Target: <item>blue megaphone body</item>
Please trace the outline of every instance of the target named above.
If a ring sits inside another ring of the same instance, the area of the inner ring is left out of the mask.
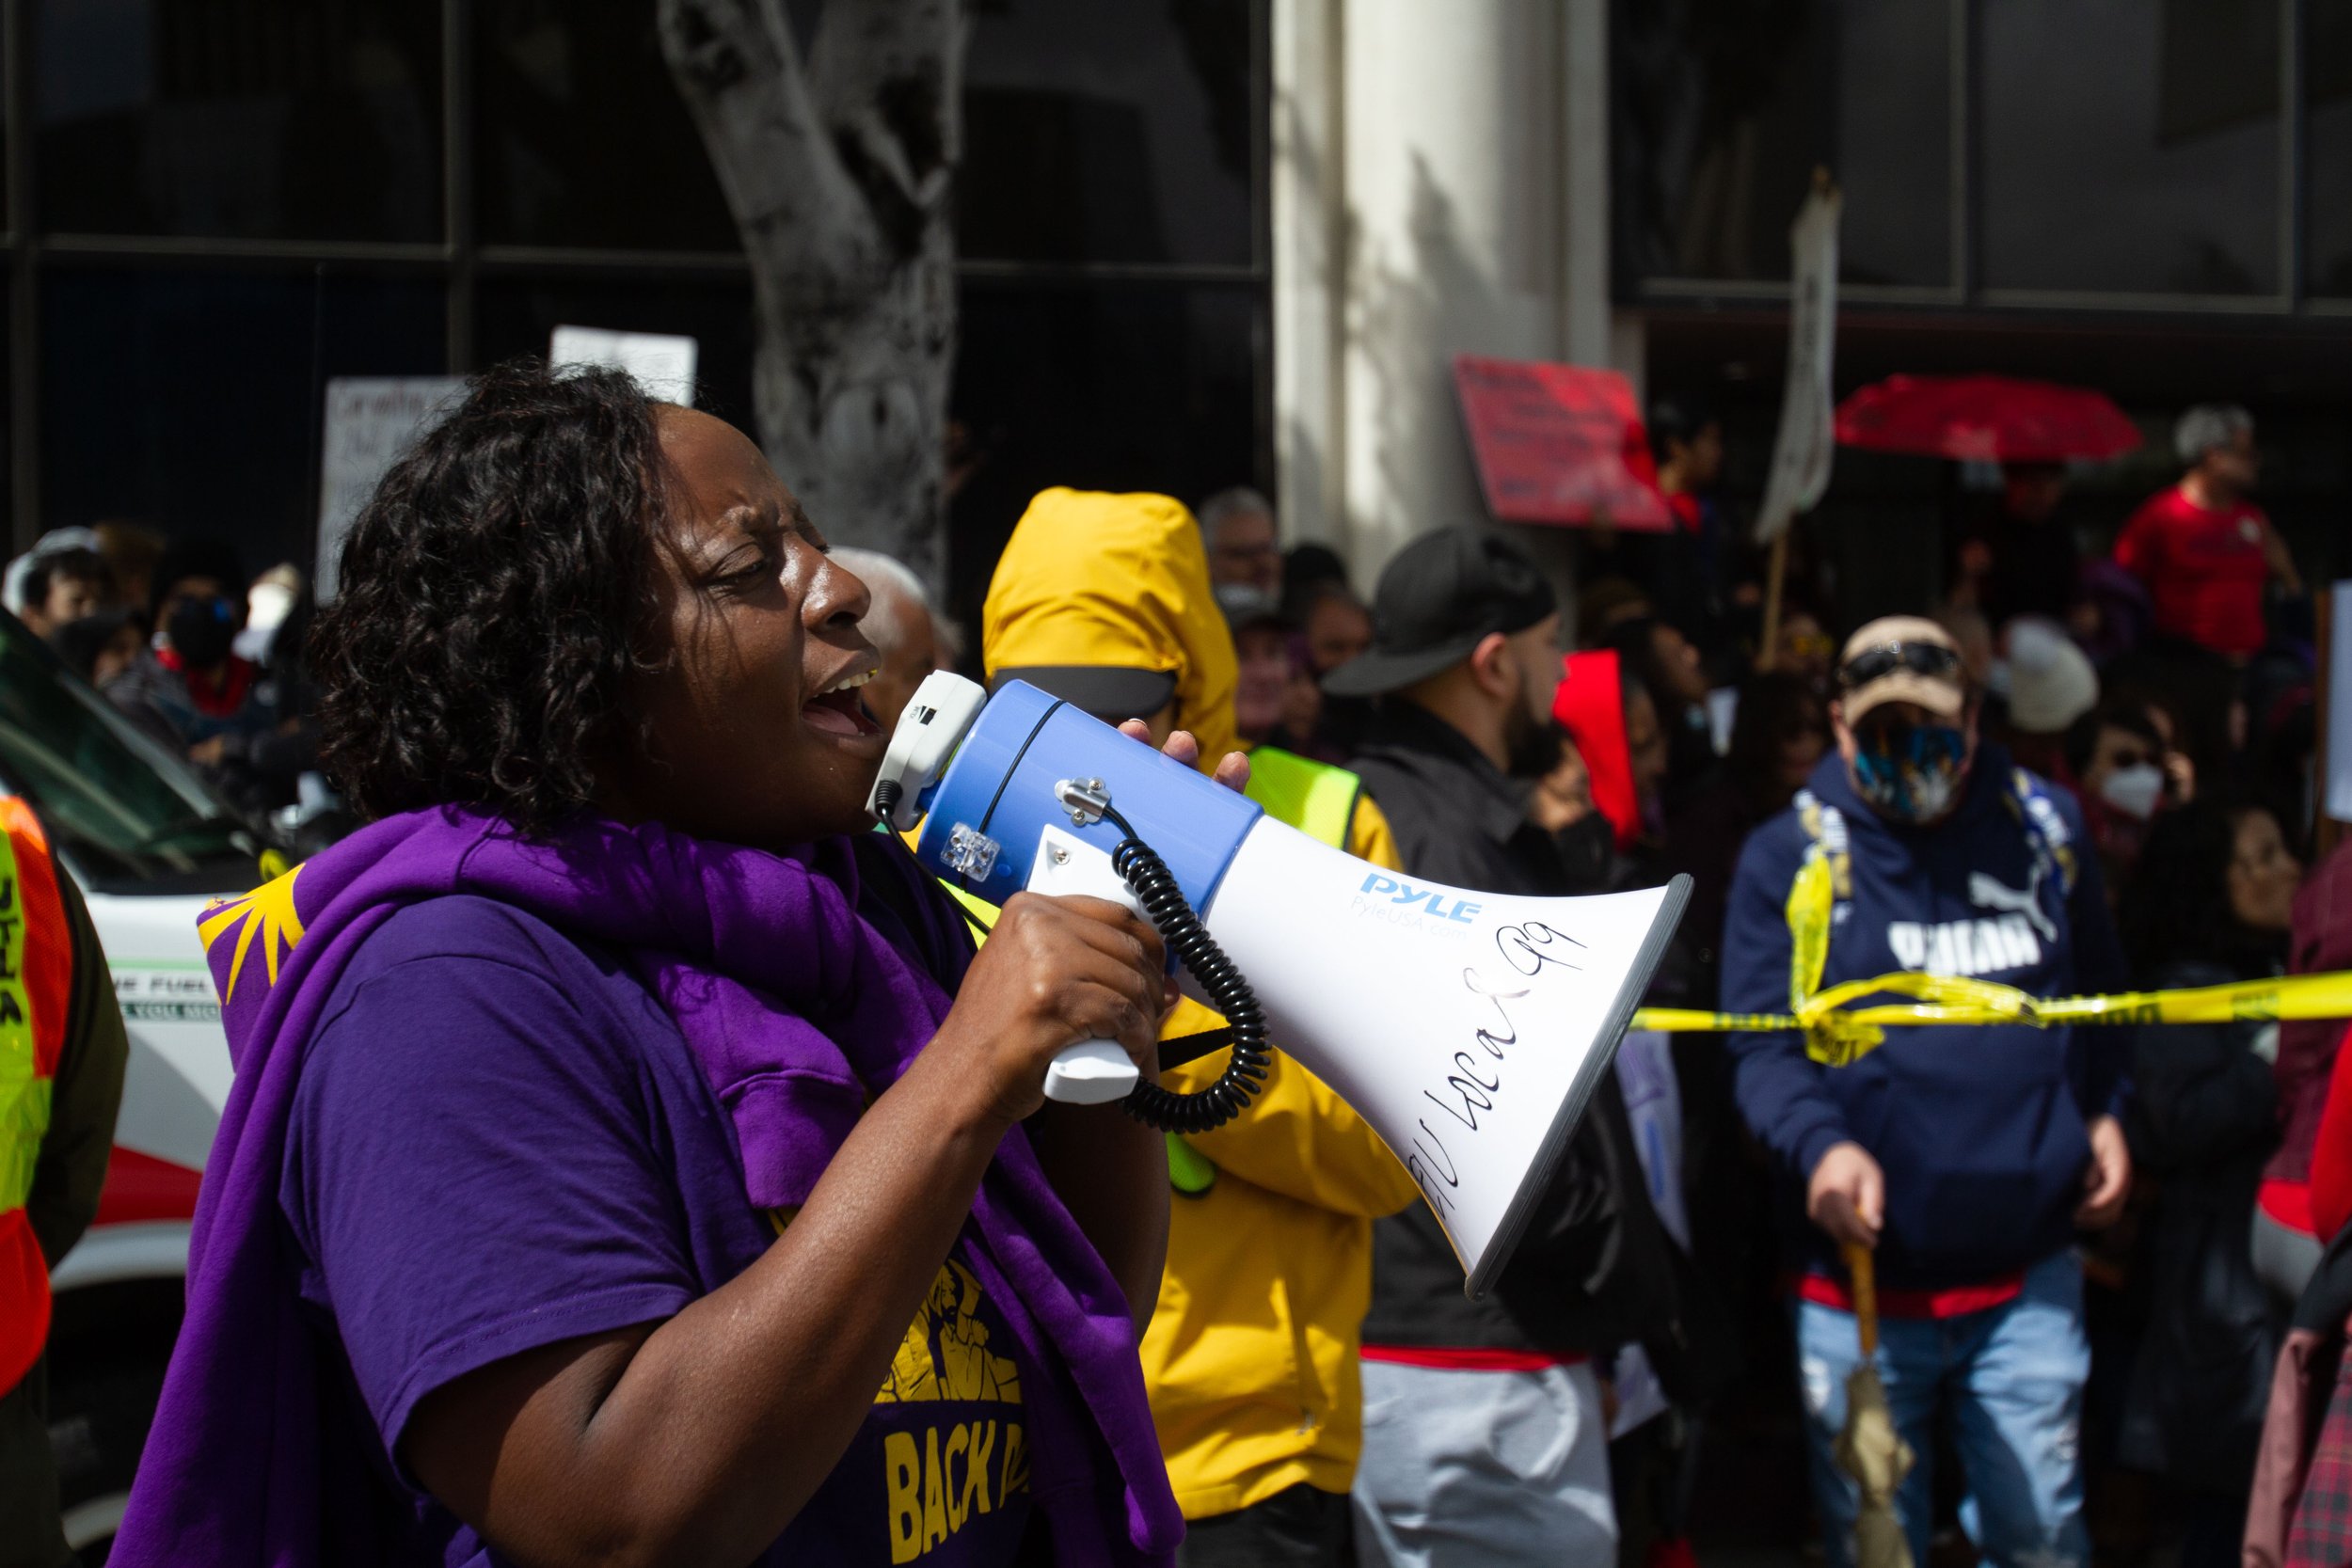
[[[1338,851],[1268,816],[1258,804],[1034,687],[1009,680],[993,694],[944,672],[927,678],[902,714],[873,791],[874,813],[899,832],[920,824],[916,858],[946,885],[995,906],[1021,891],[1112,898],[1144,913],[1163,933],[1188,991],[1224,1015],[1235,1037],[1231,1064],[1213,1088],[1188,1096],[1136,1083],[1133,1064],[1110,1042],[1086,1042],[1062,1053],[1046,1078],[1050,1097],[1089,1103],[1122,1099],[1138,1117],[1173,1132],[1203,1132],[1244,1108],[1268,1071],[1290,1070],[1264,1053],[1266,1039],[1327,1084],[1370,1122],[1416,1180],[1456,1248],[1472,1295],[1483,1295],[1534,1211],[1664,950],[1689,895],[1689,878],[1640,892],[1575,898],[1527,898],[1420,881]]]

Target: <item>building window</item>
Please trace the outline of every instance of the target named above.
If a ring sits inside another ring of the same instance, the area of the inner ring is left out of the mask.
[[[2304,263],[2310,293],[2337,300],[2352,300],[2352,5],[2324,4],[2308,7],[2304,80],[2308,109],[2302,208],[2307,235]]]
[[[2101,0],[1987,0],[1983,14],[1983,269],[1987,288],[2203,296],[2280,293],[2279,12],[2243,0],[2166,0],[2160,5],[2118,7]]]
[[[1772,0],[1652,6],[1619,0],[1613,8],[1616,289],[1629,302],[1783,296],[1788,270],[1787,230],[1815,166],[1828,167],[1844,187],[1841,275],[1849,302],[2007,308],[2303,314],[2352,292],[2352,8],[2306,0]]]
[[[610,8],[545,0],[23,0],[1,8],[6,90],[30,93],[26,145],[0,144],[11,323],[0,409],[10,436],[0,464],[18,546],[46,528],[119,517],[235,538],[257,568],[281,559],[310,565],[316,523],[322,388],[334,375],[436,374],[545,349],[562,323],[694,336],[704,405],[753,427],[751,277],[718,182],[662,59],[650,3]],[[1177,0],[1109,8],[1089,0],[972,0],[958,219],[964,324],[951,401],[959,431],[948,562],[958,601],[976,601],[988,562],[1033,490],[1057,482],[1162,488],[1184,496],[1272,478],[1265,130],[1269,0]],[[787,0],[804,49],[823,0]]]
[[[126,519],[164,521],[175,531],[236,539],[250,569],[311,558],[319,503],[316,449],[325,380],[341,374],[435,374],[443,365],[445,293],[435,281],[331,273],[56,265],[44,269],[40,280],[40,467],[45,525]]]
[[[1833,169],[1847,190],[1840,263],[1847,282],[1915,288],[1947,286],[1953,281],[1951,22],[1942,7],[1931,4],[1838,4],[1834,0],[1773,0],[1757,6],[1620,7],[1617,10],[1617,206],[1623,264],[1637,277],[1745,282],[1786,280],[1788,263],[1788,228],[1817,166]]]
[[[959,246],[965,257],[1006,261],[1211,264],[1247,268],[1254,265],[1250,7],[1243,0],[1175,0],[1162,7],[1104,6],[1098,0],[998,0],[980,8],[966,63],[965,160],[959,199]]]
[[[430,243],[441,238],[442,147],[440,7],[436,0],[37,0],[33,6],[35,221],[50,233]]]
[[[559,0],[486,0],[471,8],[477,117],[474,168],[477,232],[484,245],[735,253],[739,244],[723,193],[662,56],[651,1],[586,6]]]

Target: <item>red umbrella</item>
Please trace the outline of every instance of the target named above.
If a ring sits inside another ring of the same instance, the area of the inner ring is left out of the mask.
[[[1897,375],[1854,392],[1836,409],[1836,436],[1841,444],[1866,449],[1970,460],[2012,463],[2056,463],[2073,459],[2106,460],[2131,451],[2142,444],[2139,432],[2109,397],[2087,388],[1990,375],[1952,376]]]

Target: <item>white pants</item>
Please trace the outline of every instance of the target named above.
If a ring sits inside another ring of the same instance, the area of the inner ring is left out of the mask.
[[[1364,1447],[1353,1491],[1359,1560],[1368,1568],[1502,1568],[1522,1564],[1613,1568],[1617,1544],[1601,1398],[1593,1370],[1585,1364],[1528,1372],[1452,1370],[1368,1361],[1363,1364]]]

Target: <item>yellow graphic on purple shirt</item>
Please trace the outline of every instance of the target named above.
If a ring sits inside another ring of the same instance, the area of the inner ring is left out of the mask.
[[[243,896],[209,907],[199,923],[199,937],[208,952],[233,928],[237,941],[222,990],[223,1002],[231,999],[251,948],[260,937],[269,984],[276,984],[282,954],[289,953],[302,939],[305,930],[295,906],[294,886],[302,867],[297,866]]]
[[[990,1353],[990,1329],[978,1315],[982,1291],[974,1275],[952,1258],[942,1266],[927,1299],[910,1327],[875,1402],[895,1402],[938,1400],[1021,1402],[1016,1365],[1010,1358]]]
[[[1031,1479],[1023,1426],[1019,1422],[986,1419],[930,1426],[924,1431],[919,1447],[913,1432],[898,1431],[885,1434],[883,1446],[891,1560],[895,1565],[914,1561],[947,1543],[975,1517],[989,1514],[1008,1498],[1027,1489]]]
[[[915,1561],[953,1539],[975,1518],[990,1514],[1029,1485],[1029,1467],[1023,1425],[1009,1418],[938,1421],[916,1430],[895,1430],[884,1434],[882,1449],[888,1537],[893,1564]],[[1021,1405],[1017,1363],[990,1350],[991,1328],[980,1313],[984,1295],[973,1273],[951,1258],[942,1268],[903,1339],[875,1402],[904,1407],[932,1402]]]

